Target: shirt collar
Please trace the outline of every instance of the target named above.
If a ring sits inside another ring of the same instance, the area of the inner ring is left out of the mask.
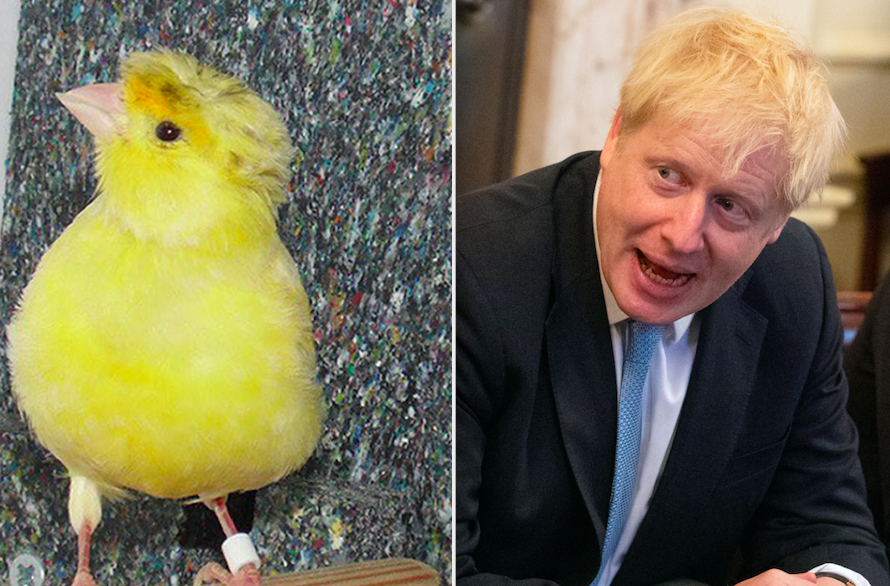
[[[593,221],[595,240],[596,253],[600,278],[603,290],[608,318],[610,327],[626,320],[630,317],[620,309],[604,277],[600,260],[601,257],[598,233],[596,229],[596,219],[598,199],[601,182],[602,172],[601,168],[597,179],[594,192],[593,213]],[[689,328],[696,313],[692,313],[673,322],[673,333],[672,340],[679,340],[685,335]],[[672,337],[668,336],[667,340]]]

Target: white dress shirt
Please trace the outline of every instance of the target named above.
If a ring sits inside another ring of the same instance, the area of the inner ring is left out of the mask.
[[[645,515],[667,459],[687,389],[698,341],[699,322],[693,313],[676,321],[667,329],[661,342],[656,345],[642,393],[642,424],[640,454],[630,514],[612,557],[603,561],[604,566],[599,586],[608,586],[616,574]],[[628,316],[619,308],[605,280],[600,265],[600,274],[610,327],[615,364],[617,385],[620,392],[624,351],[627,341]],[[869,582],[861,575],[844,567],[829,563],[813,568],[812,572],[822,571],[838,574],[848,579],[858,586],[870,586]],[[597,259],[601,258],[598,236],[595,227],[601,172],[594,193],[593,218]]]

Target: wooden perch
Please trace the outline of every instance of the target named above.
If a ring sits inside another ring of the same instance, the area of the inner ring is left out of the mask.
[[[345,564],[302,572],[263,577],[263,586],[435,586],[439,586],[441,581],[438,572],[426,564],[410,559],[393,558],[383,560]]]

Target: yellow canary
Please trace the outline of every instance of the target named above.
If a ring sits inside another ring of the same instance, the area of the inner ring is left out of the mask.
[[[95,137],[98,194],[44,254],[7,330],[14,396],[39,441],[60,460],[70,473],[69,515],[80,545],[76,586],[94,584],[89,569],[90,538],[101,518],[101,500],[133,490],[164,498],[198,498],[216,510],[229,539],[224,547],[232,574],[215,565],[204,569],[205,577],[227,583],[258,583],[259,558],[246,535],[237,533],[224,507],[227,493],[264,487],[296,469],[310,457],[320,435],[324,410],[315,376],[315,350],[309,303],[293,261],[276,233],[276,207],[284,201],[293,153],[285,125],[273,108],[239,82],[180,53],[159,51],[131,54],[122,65],[120,83],[90,85],[57,96]]]

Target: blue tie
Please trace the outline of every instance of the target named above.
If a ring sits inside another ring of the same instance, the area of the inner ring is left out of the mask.
[[[614,553],[630,512],[640,448],[642,422],[641,407],[642,392],[654,348],[663,335],[666,327],[629,320],[628,334],[629,338],[627,350],[624,354],[621,389],[619,398],[617,442],[615,468],[607,527],[602,559],[599,572],[590,586],[597,586],[605,566]]]

